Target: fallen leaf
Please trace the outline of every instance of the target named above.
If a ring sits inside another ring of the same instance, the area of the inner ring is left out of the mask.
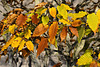
[[[9,30],[13,35],[14,33],[14,29],[18,26],[14,24],[10,26],[9,25]]]
[[[60,67],[61,66],[61,62],[58,63],[53,66],[54,67]]]
[[[32,42],[31,41],[27,41],[26,44],[27,48],[31,51],[34,51],[34,46]]]
[[[55,18],[56,16],[56,8],[52,7],[53,8],[49,8],[49,12],[51,16]]]
[[[60,5],[63,6],[67,9],[65,10],[71,10],[73,9],[68,6],[69,5],[62,4]]]
[[[87,17],[87,22],[89,26],[92,30],[94,33],[94,35],[97,31],[99,26],[98,16],[96,15],[94,14],[96,13],[91,13],[93,14],[88,14]]]
[[[71,25],[68,21],[68,20],[61,19],[58,21],[64,24]]]
[[[90,67],[98,67],[97,62],[95,60],[91,62]]]
[[[22,55],[26,60],[26,57],[28,57],[30,53],[28,50],[29,49],[23,49],[22,51],[21,49]]]
[[[47,25],[44,26],[42,23],[38,25],[35,29],[33,33],[33,37],[39,36],[47,31],[49,26]]]
[[[32,21],[32,23],[37,24],[39,23],[39,19],[37,18],[38,16],[38,14],[36,14],[31,17]]]
[[[73,27],[77,27],[81,25],[82,21],[81,23],[81,20],[75,20],[72,22],[71,23]]]
[[[43,38],[45,37],[41,38],[41,41],[38,46],[37,53],[37,58],[40,54],[40,53],[44,51],[44,49],[48,47],[48,45],[47,38]]]
[[[51,40],[56,36],[58,29],[58,22],[53,22],[53,25],[52,23],[49,29],[49,33],[50,39]]]
[[[98,60],[100,60],[100,52],[98,55]]]
[[[24,26],[27,19],[27,16],[25,14],[25,16],[22,14],[20,14],[17,18],[16,23],[19,27],[23,27],[23,24]]]
[[[100,9],[99,9],[96,14],[98,16],[98,20],[100,24]]]
[[[35,7],[35,9],[38,9],[46,5],[47,3],[48,2],[44,2],[37,4]]]
[[[42,16],[42,21],[43,25],[44,25],[48,24],[49,20],[49,17],[47,16]]]
[[[70,31],[76,36],[79,37],[78,34],[77,28],[69,27]]]
[[[44,13],[46,13],[44,12],[48,9],[46,8],[42,10],[40,14],[42,15]]]
[[[67,34],[67,27],[63,27],[63,28],[60,34],[61,42],[66,38]]]
[[[23,48],[25,43],[27,42],[25,41],[23,39],[19,45],[18,51],[22,50],[22,48]]]

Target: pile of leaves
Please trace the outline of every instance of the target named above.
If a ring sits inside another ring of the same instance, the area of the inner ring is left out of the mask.
[[[12,11],[10,11],[8,15],[0,22],[0,34],[4,37],[6,42],[5,45],[0,45],[0,56],[4,55],[8,55],[9,51],[9,49],[12,50],[13,54],[11,55],[15,56],[17,52],[20,56],[26,58],[31,54],[35,56],[33,57],[39,58],[40,54],[44,51],[50,51],[54,48],[50,49],[53,44],[55,47],[54,51],[57,52],[65,57],[69,65],[67,66],[71,66],[71,64],[74,63],[72,66],[87,66],[94,67],[100,66],[99,59],[100,61],[100,55],[99,50],[100,48],[95,50],[94,47],[98,47],[100,45],[95,45],[95,43],[93,43],[90,47],[90,43],[93,41],[100,41],[99,37],[100,29],[99,25],[100,23],[100,10],[99,10],[95,13],[91,13],[84,11],[80,11],[77,13],[73,12],[76,10],[72,8],[65,4],[61,4],[56,7],[52,6],[52,4],[51,3],[43,2],[34,7],[34,9],[26,13],[23,12],[24,10],[20,8],[17,8]],[[64,51],[63,49],[60,48],[65,48],[66,46],[68,50]],[[54,65],[54,67],[61,65],[61,63],[57,63],[59,64]],[[58,43],[64,43],[64,45],[60,44]],[[36,56],[34,55],[36,52]],[[23,52],[22,53],[22,54],[19,53]],[[7,36],[8,35],[10,36]],[[66,54],[67,53],[69,54]]]

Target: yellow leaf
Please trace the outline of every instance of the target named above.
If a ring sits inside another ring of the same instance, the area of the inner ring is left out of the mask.
[[[13,47],[18,47],[22,39],[21,37],[16,37],[18,38],[14,39],[11,45]]]
[[[23,48],[25,43],[26,43],[23,39],[19,45],[18,51],[22,50],[22,48]]]
[[[69,5],[62,4],[60,5],[63,6],[67,9],[65,10],[71,10],[73,9],[68,6]]]
[[[87,17],[87,22],[89,26],[92,30],[95,34],[96,33],[98,28],[99,23],[98,18],[97,14],[96,16],[95,13],[91,13],[93,14],[88,14]]]
[[[80,13],[69,13],[68,16],[71,16],[75,21],[75,19],[85,17],[83,16],[87,15],[87,13],[82,11],[78,12]]]
[[[98,16],[99,24],[100,22],[100,9],[99,9],[96,14]]]
[[[32,42],[31,41],[27,41],[26,44],[27,48],[31,51],[34,51],[34,46]]]
[[[14,34],[14,30],[16,26],[17,28],[17,25],[13,24],[14,25],[9,26],[9,31],[13,34]]]
[[[92,59],[91,52],[88,52],[86,53],[79,58],[77,64],[79,65],[83,65],[90,64],[91,63],[93,58]]]
[[[48,9],[46,8],[42,10],[40,14],[42,15],[44,13],[46,13],[44,12]]]
[[[65,7],[63,6],[57,6],[57,11],[58,9],[59,14],[63,16],[63,18],[67,20],[68,14]]]
[[[1,51],[3,51],[8,48],[8,47],[13,41],[15,37],[15,36],[16,35],[12,36],[10,40],[2,47]]]
[[[98,55],[98,61],[100,58],[100,52]]]
[[[49,9],[49,12],[51,16],[55,18],[56,16],[56,8],[53,7]]]
[[[29,39],[30,36],[31,38],[31,30],[28,29],[26,33],[24,34],[25,38]]]
[[[62,22],[64,24],[71,25],[69,22],[63,19],[59,20],[59,22]]]

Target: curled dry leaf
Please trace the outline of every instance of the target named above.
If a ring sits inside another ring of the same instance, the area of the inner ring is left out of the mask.
[[[70,30],[75,36],[80,37],[78,36],[78,32],[77,28],[69,27]]]
[[[92,61],[90,65],[90,67],[98,67],[98,66],[96,61]]]
[[[44,49],[48,47],[47,38],[43,38],[45,37],[41,38],[41,41],[38,46],[37,53],[37,58],[39,56],[42,51],[44,51]]]
[[[71,23],[73,27],[77,27],[81,25],[82,21],[81,23],[81,20],[76,20],[72,22]]]
[[[62,41],[66,38],[67,34],[67,27],[63,27],[62,32],[60,34],[61,41]]]
[[[32,23],[37,24],[39,23],[39,19],[37,18],[38,14],[36,14],[31,17],[32,21]]]
[[[53,40],[57,33],[58,29],[58,22],[53,22],[53,25],[52,23],[49,29],[49,32],[50,40]]]
[[[35,9],[38,9],[46,5],[47,3],[48,2],[44,2],[37,4],[35,7]]]
[[[33,33],[33,37],[39,36],[47,31],[49,26],[47,25],[44,26],[42,23],[38,25],[35,29]]]
[[[20,14],[17,18],[16,23],[19,27],[23,27],[23,24],[24,26],[27,19],[27,16],[25,14],[25,16],[22,14]]]

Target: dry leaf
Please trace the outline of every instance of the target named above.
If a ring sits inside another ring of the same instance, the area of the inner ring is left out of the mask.
[[[35,7],[35,9],[38,9],[46,5],[47,3],[48,2],[44,2],[37,4]]]
[[[39,19],[37,18],[38,14],[36,14],[31,17],[32,21],[32,23],[37,24],[39,23]]]
[[[44,51],[44,49],[48,47],[47,38],[41,38],[41,41],[38,46],[37,53],[37,58],[39,56],[42,51]]]
[[[44,26],[42,23],[38,25],[35,29],[33,33],[33,37],[39,36],[47,31],[49,26],[47,25]]]
[[[53,7],[49,9],[49,12],[51,16],[55,18],[56,16],[56,8]]]
[[[62,32],[60,34],[61,41],[62,41],[66,38],[67,34],[67,27],[63,27]]]
[[[22,14],[20,14],[17,18],[16,23],[19,27],[23,27],[23,24],[24,26],[27,19],[27,16],[25,14],[25,16]]]
[[[96,61],[92,61],[90,65],[90,67],[98,67],[98,66]]]
[[[74,35],[78,37],[78,33],[77,28],[69,27],[70,30]]]
[[[52,23],[49,29],[49,33],[50,39],[51,40],[56,36],[58,29],[58,22],[53,22],[53,25]]]
[[[61,62],[58,63],[53,66],[54,67],[60,67],[61,66]]]
[[[72,22],[71,23],[73,27],[77,27],[81,25],[82,21],[81,23],[81,20],[75,20]]]

